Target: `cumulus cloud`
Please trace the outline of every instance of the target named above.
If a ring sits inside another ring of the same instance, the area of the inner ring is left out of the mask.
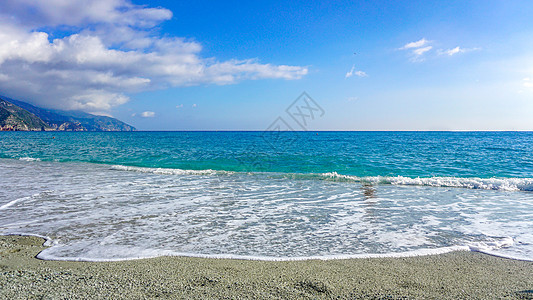
[[[350,71],[345,74],[345,78],[349,78],[355,75],[359,77],[364,77],[368,76],[364,71],[356,70],[355,69],[355,65],[353,65]]]
[[[252,80],[272,78],[290,80],[299,79],[307,74],[308,67],[265,64],[256,59],[219,61],[213,58],[201,57],[202,45],[196,41],[183,38],[157,35],[153,27],[172,17],[172,12],[163,8],[152,8],[133,4],[128,0],[49,0],[45,1],[25,0],[4,0],[0,12],[0,92],[47,107],[65,109],[79,109],[89,111],[102,111],[126,103],[129,99],[127,94],[148,90],[208,84],[233,84],[243,80]],[[61,37],[55,38],[58,31]]]
[[[4,0],[2,4],[2,17],[22,26],[30,28],[32,27],[55,26],[81,26],[102,23],[109,23],[121,25],[144,27],[152,27],[172,17],[172,12],[167,9],[161,8],[149,8],[144,6],[132,4],[129,0],[71,0],[67,1],[63,0]]]
[[[155,117],[155,112],[151,111],[144,111],[146,112],[142,112],[140,115],[141,117],[148,118]]]

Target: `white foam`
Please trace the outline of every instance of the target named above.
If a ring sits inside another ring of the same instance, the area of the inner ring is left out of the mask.
[[[473,251],[486,252],[492,252],[499,249],[513,246],[515,243],[512,237],[507,237],[500,240],[491,241],[483,242],[477,242],[469,244],[469,248]]]
[[[463,177],[418,177],[414,178],[402,176],[366,176],[362,177],[358,176],[338,174],[337,172],[331,172],[315,174],[268,173],[256,172],[250,173],[241,173],[250,175],[257,174],[271,174],[283,177],[307,179],[322,179],[337,181],[348,181],[360,183],[401,185],[408,186],[421,186],[444,187],[491,190],[514,191],[533,191],[533,178],[495,178]],[[115,170],[129,171],[167,175],[207,175],[236,174],[232,171],[205,169],[207,170],[193,170],[166,168],[155,168],[141,167],[118,165],[114,165],[110,167]]]
[[[376,176],[362,177],[338,174],[337,172],[321,173],[321,175],[328,179],[377,184],[408,185],[421,186],[446,187],[492,190],[515,191],[533,191],[533,178],[479,178],[475,177],[471,178],[457,177],[421,177],[413,178],[401,176]]]
[[[468,244],[470,251],[478,252],[494,256],[510,259],[530,261],[533,261],[533,257],[531,257],[531,253],[526,250],[525,253],[518,251],[512,247],[517,244],[515,240],[511,237],[507,237],[500,240],[488,242],[477,242]]]
[[[41,159],[37,158],[27,157],[23,157],[18,159],[21,161],[29,161],[27,162],[36,161],[41,161]]]
[[[110,167],[115,170],[127,171],[131,171],[145,173],[149,173],[165,175],[208,175],[225,174],[229,174],[234,173],[227,171],[218,171],[210,169],[202,170],[189,170],[183,169],[161,168],[153,168],[141,167],[118,165],[114,165]]]
[[[3,210],[8,208],[20,202],[21,202],[33,199],[47,193],[49,193],[52,191],[42,191],[44,192],[33,194],[32,196],[28,196],[15,199],[7,203],[0,206],[0,210]]]
[[[240,255],[230,254],[207,254],[182,252],[160,249],[142,249],[135,247],[127,249],[120,247],[113,247],[105,251],[106,257],[58,256],[53,254],[54,249],[63,247],[56,241],[47,236],[32,234],[15,233],[14,235],[36,236],[45,239],[43,246],[51,247],[40,252],[36,257],[43,260],[62,261],[110,262],[146,259],[166,256],[169,257],[188,257],[214,259],[227,259],[261,261],[295,261],[318,260],[326,261],[331,260],[360,259],[383,258],[403,258],[433,255],[439,255],[457,251],[467,251],[478,252],[499,257],[520,260],[532,261],[533,259],[521,256],[505,254],[497,251],[499,249],[512,247],[516,242],[510,237],[500,239],[489,242],[475,242],[468,245],[421,249],[392,253],[369,253],[303,256],[290,257],[282,256],[278,257],[268,256]],[[114,252],[118,254],[130,253],[127,257],[113,258],[108,257]]]
[[[6,209],[11,206],[12,206],[17,203],[21,201],[22,201],[32,198],[30,197],[23,197],[11,201],[1,206],[0,205],[0,210],[2,210]]]
[[[176,252],[168,250],[154,250],[144,249],[137,251],[137,255],[123,258],[108,258],[80,257],[73,257],[57,256],[48,253],[48,249],[41,252],[37,255],[37,258],[45,260],[70,261],[104,262],[125,261],[152,258],[166,256],[218,259],[252,260],[255,261],[294,261],[317,260],[321,260],[325,261],[330,260],[358,259],[379,258],[402,258],[423,256],[444,254],[456,251],[468,251],[471,249],[467,246],[451,246],[432,249],[423,249],[394,253],[347,254],[329,255],[314,256],[282,257],[263,256],[224,254],[202,254],[182,252]]]

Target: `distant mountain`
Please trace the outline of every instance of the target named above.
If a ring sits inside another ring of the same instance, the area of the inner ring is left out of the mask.
[[[0,130],[34,131],[39,130],[51,130],[51,127],[40,118],[24,109],[4,100],[0,98]]]
[[[99,116],[79,111],[64,111],[40,108],[24,102],[0,96],[0,130],[13,130],[36,131],[40,130],[51,131],[135,131],[135,128],[114,118],[103,116]]]

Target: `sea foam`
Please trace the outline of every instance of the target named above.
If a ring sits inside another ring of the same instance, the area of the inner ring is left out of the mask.
[[[8,202],[9,203],[4,204],[0,206],[0,210],[3,210],[8,208],[16,204],[16,203],[32,198],[30,197],[21,197]]]
[[[385,184],[415,186],[449,187],[475,189],[512,191],[533,191],[533,178],[482,178],[450,177],[429,177],[425,178],[421,177],[412,178],[403,176],[372,176],[362,177],[338,174],[334,172],[320,174],[326,179],[345,181],[352,181],[361,183],[376,184]]]
[[[100,262],[105,261],[110,262],[154,258],[164,256],[176,256],[202,258],[221,259],[253,260],[258,261],[293,261],[316,260],[321,260],[325,261],[330,260],[358,259],[367,258],[402,258],[443,254],[458,251],[470,251],[470,246],[452,246],[430,249],[423,249],[394,253],[379,253],[357,254],[324,255],[308,256],[286,257],[242,255],[230,254],[204,254],[172,251],[168,250],[146,249],[127,249],[131,251],[135,251],[136,255],[125,258],[113,258],[103,257],[99,258],[91,257],[71,257],[57,256],[53,253],[54,248],[50,248],[39,253],[36,258],[47,260],[70,261],[81,261]],[[112,249],[118,252],[122,252],[126,249],[118,249]]]
[[[305,174],[277,173],[271,172],[248,172],[243,174],[258,174],[284,177],[294,179],[310,179],[360,183],[373,185],[380,184],[385,184],[405,186],[420,186],[445,187],[491,190],[514,191],[533,191],[533,178],[489,178],[467,177],[418,177],[414,178],[403,176],[361,176],[345,175],[335,172],[331,172],[315,174]],[[208,169],[204,170],[195,170],[164,168],[154,168],[118,165],[114,165],[110,167],[115,170],[128,171],[166,175],[224,175],[238,173],[233,171],[217,170]]]
[[[174,251],[170,250],[133,248],[125,249],[118,247],[114,247],[106,251],[107,256],[97,257],[81,257],[79,256],[67,257],[55,254],[54,248],[50,248],[39,253],[36,258],[47,260],[72,261],[91,261],[95,262],[106,261],[119,261],[143,259],[165,256],[177,256],[201,258],[222,259],[252,260],[263,261],[278,261],[331,260],[357,259],[374,258],[403,258],[444,254],[457,251],[467,251],[478,252],[506,258],[522,260],[533,260],[513,255],[507,255],[497,251],[500,249],[510,247],[515,244],[511,237],[507,237],[498,241],[490,242],[477,242],[464,245],[460,245],[436,248],[427,248],[400,252],[378,253],[344,254],[328,255],[296,256],[292,257],[284,256],[263,256],[228,254],[206,254]],[[108,258],[114,252],[122,254],[125,250],[134,254],[125,258]],[[46,239],[45,246],[51,246],[56,244],[47,237],[39,236]]]
[[[125,171],[131,171],[145,173],[149,173],[165,175],[206,175],[227,174],[233,173],[234,172],[224,171],[220,171],[208,169],[206,170],[187,170],[183,169],[161,168],[154,168],[142,167],[119,165],[113,165],[110,169]]]
[[[22,157],[18,159],[21,161],[29,161],[27,162],[36,161],[40,161],[42,160],[38,158],[28,157]]]

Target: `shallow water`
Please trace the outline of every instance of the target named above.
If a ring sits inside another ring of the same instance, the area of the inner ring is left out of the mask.
[[[473,249],[509,257],[528,259],[533,258],[533,193],[423,186],[373,185],[351,182],[340,182],[312,179],[292,179],[276,174],[261,173],[163,174],[123,170],[119,167],[80,163],[33,162],[1,159],[2,174],[0,212],[0,229],[2,234],[11,233],[33,234],[50,238],[53,246],[38,256],[45,259],[110,260],[167,255],[183,255],[267,259],[283,259],[359,257],[371,254],[397,255],[435,253],[444,251]]]

